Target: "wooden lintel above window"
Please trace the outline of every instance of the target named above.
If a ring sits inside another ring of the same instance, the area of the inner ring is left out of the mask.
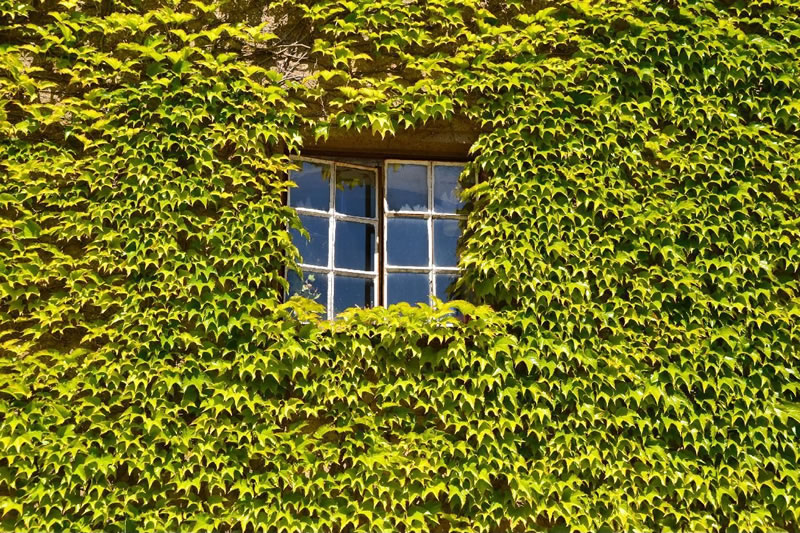
[[[423,126],[414,129],[397,131],[395,135],[382,138],[378,135],[362,132],[343,130],[333,130],[326,141],[314,141],[312,137],[304,139],[303,154],[314,156],[348,156],[356,152],[363,157],[415,159],[450,161],[469,161],[469,149],[478,137],[479,131],[475,124],[463,119],[449,121],[430,122]]]

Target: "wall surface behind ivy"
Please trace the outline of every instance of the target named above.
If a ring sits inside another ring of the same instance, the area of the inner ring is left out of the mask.
[[[800,526],[800,209],[800,3],[796,0],[528,1],[428,0],[185,1],[169,0],[0,0],[0,527],[15,531],[160,530],[267,531],[797,531]],[[470,120],[480,132],[468,172],[489,177],[466,192],[469,211],[461,246],[460,321],[438,307],[355,310],[331,325],[308,300],[282,301],[284,269],[299,259],[286,230],[300,223],[280,199],[287,189],[288,154],[301,151],[304,140],[347,130],[383,136],[446,120]]]

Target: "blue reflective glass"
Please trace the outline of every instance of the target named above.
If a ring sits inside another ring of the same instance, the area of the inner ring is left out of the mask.
[[[449,301],[451,298],[448,289],[457,279],[457,275],[452,274],[439,274],[435,276],[436,291],[435,292],[436,297],[445,302]]]
[[[303,280],[294,271],[290,271],[288,276],[289,286],[289,296],[297,295],[314,300],[322,305],[327,307],[328,284],[326,274],[308,271],[303,271]]]
[[[426,211],[428,207],[427,166],[423,165],[389,163],[387,167],[387,189],[386,193],[388,209],[392,211]]]
[[[457,245],[460,232],[458,220],[444,219],[436,219],[433,221],[434,237],[434,264],[437,266],[457,266]]]
[[[369,308],[374,306],[374,281],[371,279],[352,277],[340,275],[335,275],[334,280],[334,313],[337,314],[346,309],[352,307]]]
[[[388,218],[387,229],[387,261],[389,265],[404,266],[428,266],[428,239],[427,220],[418,218],[399,218]]]
[[[304,215],[298,215],[303,226],[309,233],[310,239],[303,237],[298,230],[292,229],[291,232],[292,241],[298,249],[301,255],[301,263],[319,266],[328,266],[328,235],[329,221],[327,218]]]
[[[429,304],[429,282],[428,275],[424,274],[399,272],[391,272],[387,274],[387,304],[390,305],[402,302],[406,302],[413,305],[419,303]]]
[[[434,211],[441,213],[454,213],[463,206],[463,202],[460,200],[459,195],[461,189],[458,182],[459,177],[463,170],[464,166],[452,166],[436,165],[434,168]]]
[[[375,173],[371,171],[337,166],[336,177],[335,211],[348,215],[370,218],[375,218]]]
[[[366,271],[374,271],[375,237],[375,230],[373,225],[339,220],[336,224],[335,255],[335,267]]]
[[[290,179],[299,186],[290,190],[289,195],[289,206],[329,211],[330,206],[330,178],[331,170],[329,165],[307,162],[301,162],[301,170],[290,172]]]

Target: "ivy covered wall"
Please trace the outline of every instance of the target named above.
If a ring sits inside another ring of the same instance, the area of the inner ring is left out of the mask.
[[[0,0],[0,524],[4,530],[423,531],[797,531],[800,526],[800,185],[800,3],[796,0],[531,1],[428,0],[182,1],[167,0]],[[333,324],[316,319],[318,309],[307,300],[282,301],[283,269],[299,259],[285,227],[300,224],[282,202],[290,153],[299,153],[305,139],[350,129],[383,136],[452,118],[472,120],[480,130],[469,172],[489,177],[466,192],[470,210],[461,245],[460,311],[472,320],[456,322],[445,309],[399,307],[352,312]]]

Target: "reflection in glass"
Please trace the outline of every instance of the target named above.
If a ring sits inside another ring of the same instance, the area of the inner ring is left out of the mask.
[[[354,216],[375,218],[375,172],[359,169],[337,166],[336,173],[336,183],[335,210],[339,213]]]
[[[428,266],[428,243],[427,220],[419,218],[398,218],[388,218],[386,243],[387,249],[387,260],[389,265],[406,266]]]
[[[435,293],[436,297],[445,302],[449,301],[451,298],[448,289],[457,279],[457,275],[453,274],[437,274],[435,277],[435,282],[436,288]]]
[[[339,220],[336,224],[335,255],[335,267],[366,271],[374,271],[375,235],[374,225]]]
[[[334,280],[334,313],[337,314],[346,309],[352,307],[370,308],[374,306],[374,281],[371,279],[335,275]]]
[[[458,183],[458,179],[464,168],[464,166],[434,165],[434,211],[441,213],[454,213],[463,206],[463,202],[459,198],[459,194],[461,189]]]
[[[444,219],[436,219],[433,221],[434,231],[434,262],[436,266],[457,266],[457,245],[460,232],[458,220]]]
[[[429,304],[429,282],[428,275],[424,273],[412,273],[400,272],[396,273],[392,272],[387,274],[387,304],[390,305],[402,302],[406,302],[413,305],[419,303]]]
[[[303,226],[309,233],[310,239],[308,240],[300,234],[298,230],[292,229],[291,232],[292,241],[299,251],[301,255],[301,263],[319,266],[328,266],[328,233],[329,221],[327,218],[305,215],[298,215]]]
[[[428,204],[427,169],[426,165],[401,164],[389,163],[387,167],[387,189],[386,193],[388,209],[394,211],[426,211]]]
[[[319,273],[310,271],[303,271],[303,277],[302,281],[295,271],[290,271],[288,276],[289,286],[289,296],[298,295],[311,299],[327,307],[327,275],[323,273]]]
[[[328,211],[330,206],[330,176],[331,170],[329,165],[307,162],[303,161],[301,170],[290,172],[290,179],[299,186],[290,190],[289,195],[289,206],[313,209]]]

